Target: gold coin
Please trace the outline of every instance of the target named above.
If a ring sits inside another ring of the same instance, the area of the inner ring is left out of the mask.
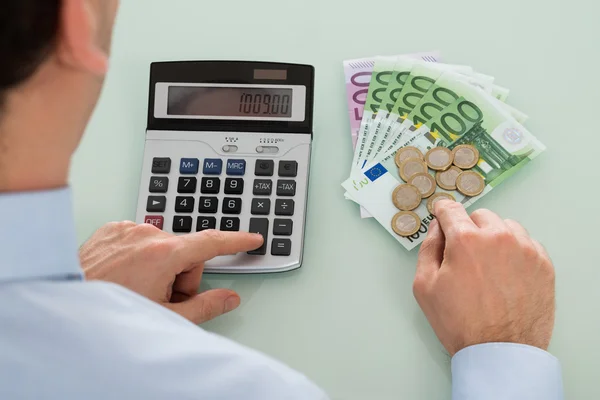
[[[407,183],[411,177],[416,174],[421,173],[427,172],[428,170],[427,164],[420,158],[411,158],[404,160],[401,164],[399,169],[399,173],[402,179]]]
[[[440,200],[445,199],[456,201],[456,199],[451,194],[443,192],[439,192],[430,197],[427,203],[427,208],[429,212],[433,215],[434,215],[435,207],[434,207],[436,203]]]
[[[436,188],[436,180],[429,173],[425,172],[426,173],[420,173],[413,175],[410,179],[408,183],[416,187],[417,187],[423,198],[427,198],[431,196],[435,192]]]
[[[392,220],[392,228],[394,232],[401,236],[406,237],[410,236],[418,232],[421,226],[421,221],[418,215],[411,211],[402,211],[394,216]]]
[[[466,196],[471,197],[477,196],[482,193],[485,187],[485,181],[483,177],[479,174],[473,171],[463,171],[457,178],[456,184],[459,192]]]
[[[439,186],[443,189],[448,190],[456,190],[456,180],[460,173],[464,172],[455,166],[451,166],[448,170],[444,171],[438,171],[436,174],[436,181]]]
[[[452,165],[454,158],[453,152],[444,147],[435,147],[429,150],[425,156],[425,160],[428,166],[432,169],[438,171],[445,171]]]
[[[422,160],[424,159],[422,152],[417,148],[412,146],[408,146],[398,150],[396,153],[395,158],[396,165],[399,167],[401,166],[402,162],[410,158],[418,158]]]
[[[478,149],[474,146],[470,145],[459,145],[453,149],[454,159],[454,165],[462,169],[470,169],[474,167],[478,163],[479,159],[479,153]]]
[[[422,200],[421,194],[418,188],[412,185],[406,184],[402,184],[397,187],[394,191],[392,197],[393,202],[396,207],[400,210],[405,211],[410,211],[416,209],[420,204]]]

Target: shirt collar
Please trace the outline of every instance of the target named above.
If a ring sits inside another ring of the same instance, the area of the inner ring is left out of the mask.
[[[0,194],[0,283],[38,279],[83,279],[83,272],[80,266],[72,207],[72,194],[69,187],[57,190]]]

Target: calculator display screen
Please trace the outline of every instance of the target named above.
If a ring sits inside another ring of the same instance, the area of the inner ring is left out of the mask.
[[[293,90],[285,88],[253,87],[214,87],[206,86],[200,87],[170,86],[168,90],[167,114],[175,116],[202,116],[250,118],[288,118],[292,117],[293,97]]]

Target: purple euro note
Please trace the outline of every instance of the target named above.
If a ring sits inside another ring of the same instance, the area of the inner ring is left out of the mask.
[[[372,73],[376,57],[371,57],[362,59],[348,60],[343,62],[346,83],[347,97],[350,123],[353,146],[355,148],[361,122]],[[428,52],[403,55],[405,57],[424,60],[430,62],[440,62],[440,53],[436,51]]]

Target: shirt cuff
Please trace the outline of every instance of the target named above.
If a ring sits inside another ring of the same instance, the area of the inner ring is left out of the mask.
[[[452,359],[452,386],[453,400],[494,400],[498,399],[525,400],[564,400],[564,395],[560,364],[556,358],[547,352],[535,347],[525,345],[509,343],[489,343],[465,348],[456,354]]]

